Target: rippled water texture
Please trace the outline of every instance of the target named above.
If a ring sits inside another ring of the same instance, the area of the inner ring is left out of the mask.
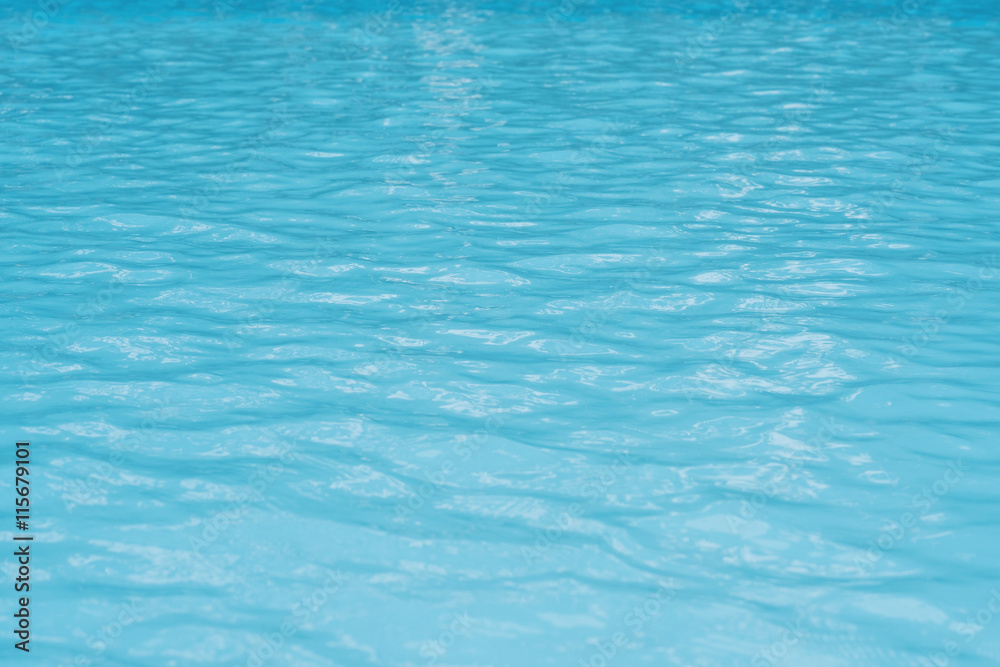
[[[997,502],[1000,89],[997,5],[907,2],[697,5],[380,3],[308,7],[245,3],[68,4],[24,27],[37,3],[3,10],[0,73],[4,253],[3,447],[26,437],[33,446],[33,647],[33,665],[226,666],[838,665],[994,665],[1000,658]],[[2,586],[4,661],[12,656],[13,559],[7,555]],[[4,508],[13,494],[9,451],[3,481]]]

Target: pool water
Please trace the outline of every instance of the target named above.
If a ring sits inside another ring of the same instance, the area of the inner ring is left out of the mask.
[[[3,439],[32,442],[32,651],[34,664],[142,666],[794,666],[995,665],[1000,661],[997,505],[1000,327],[1000,6],[986,2],[617,3],[592,1],[303,3],[259,2],[52,2],[9,5],[0,12],[0,159],[3,165]],[[12,618],[15,558],[5,557],[0,612]],[[13,454],[0,485],[13,496]]]

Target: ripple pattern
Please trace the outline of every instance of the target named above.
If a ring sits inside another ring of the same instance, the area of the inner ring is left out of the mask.
[[[59,0],[0,12],[0,160],[3,166],[3,438],[33,442],[39,665],[456,666],[998,665],[1000,654],[993,618],[1000,582],[996,566],[1000,327],[1000,60],[998,6],[984,2],[609,3],[390,2],[326,4],[252,1],[74,4]],[[17,574],[7,557],[4,590]]]

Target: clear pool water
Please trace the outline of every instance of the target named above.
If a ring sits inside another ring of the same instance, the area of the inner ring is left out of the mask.
[[[1000,114],[999,6],[984,1],[653,3],[473,3],[89,2],[6,5],[0,14],[4,448],[23,438],[33,445],[32,656],[13,650],[14,558],[2,565],[3,664],[150,666],[276,666],[993,665],[1000,661],[997,501]],[[12,499],[13,453],[3,460],[3,503]]]

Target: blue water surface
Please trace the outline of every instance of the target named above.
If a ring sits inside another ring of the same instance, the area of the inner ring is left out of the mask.
[[[3,252],[2,503],[13,500],[13,442],[32,442],[32,649],[29,657],[12,648],[15,559],[5,555],[0,599],[2,664],[142,666],[859,666],[1000,665],[998,546],[1000,379],[1000,5],[990,1],[484,2],[50,1],[10,4],[0,10],[0,121]],[[12,546],[13,511],[0,536]]]

